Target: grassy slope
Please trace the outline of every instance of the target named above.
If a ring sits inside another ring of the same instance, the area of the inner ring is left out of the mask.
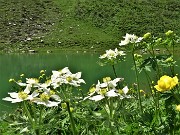
[[[30,1],[24,0],[18,0],[18,2],[14,0],[0,0],[0,6],[2,7],[0,10],[0,50],[6,52],[17,51],[21,52],[23,50],[35,49],[43,51],[48,49],[53,50],[79,50],[81,49],[91,51],[95,50],[98,51],[116,47],[121,38],[126,32],[141,35],[147,32],[162,33],[170,29],[175,31],[178,34],[180,34],[180,1],[176,0],[150,0],[128,0],[127,1],[121,0],[111,0],[113,1],[105,0],[101,1],[93,0],[52,0],[34,0]]]
[[[6,52],[25,50],[27,50],[31,48],[34,44],[36,45],[40,44],[44,35],[44,33],[48,33],[50,30],[49,28],[60,18],[56,18],[54,15],[60,14],[58,8],[54,7],[52,2],[47,0],[43,2],[39,0],[34,0],[30,1],[26,0],[0,0],[0,5],[1,9],[0,14],[0,50],[4,50]]]
[[[62,0],[52,0],[54,1],[46,0],[40,0],[32,1],[20,0],[16,2],[12,0],[0,0],[1,4],[1,13],[0,28],[2,33],[0,35],[0,50],[6,52],[16,52],[27,51],[30,49],[34,49],[42,51],[47,50],[75,50],[73,49],[80,50],[90,50],[94,51],[94,48],[101,50],[102,46],[101,45],[106,43],[111,45],[111,41],[114,40],[113,36],[108,34],[104,33],[102,29],[92,26],[90,23],[74,18],[74,8],[77,0],[68,0],[70,1]],[[107,45],[104,49],[109,48]]]
[[[95,26],[104,29],[105,32],[113,34],[115,37],[119,37],[123,35],[128,32],[129,33],[133,33],[138,35],[142,35],[142,34],[147,32],[151,32],[155,34],[159,33],[163,33],[169,30],[170,29],[174,31],[179,34],[180,34],[180,1],[176,0],[117,0],[113,0],[110,2],[107,0],[100,1],[94,0],[88,1],[90,0],[78,0],[80,1],[76,9],[76,15],[79,19],[88,20],[92,22]]]
[[[100,28],[94,26],[89,22],[85,22],[85,21],[74,18],[74,10],[76,3],[77,5],[76,0],[72,0],[68,1],[64,0],[58,1],[60,0],[54,0],[56,5],[59,5],[60,8],[63,12],[63,20],[56,24],[50,34],[47,36],[46,41],[48,43],[58,47],[59,45],[61,48],[72,49],[78,49],[90,50],[88,49],[94,50],[94,47],[97,49],[95,50],[102,49],[102,45],[106,44],[106,46],[104,46],[104,49],[108,48],[107,44],[110,44],[112,42],[114,42],[114,38],[112,35],[108,34],[107,34]],[[117,41],[116,41],[117,43],[119,42]]]

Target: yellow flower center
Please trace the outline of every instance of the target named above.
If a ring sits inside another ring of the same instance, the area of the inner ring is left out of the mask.
[[[111,57],[115,56],[115,54],[113,51],[109,53],[109,56],[113,56]]]
[[[25,100],[28,96],[28,94],[22,91],[23,92],[18,92],[18,97],[23,100]]]
[[[107,82],[111,81],[111,78],[109,77],[105,77],[104,79],[103,77],[103,82]]]
[[[69,76],[69,77],[66,78],[67,81],[70,82],[74,79],[73,78]]]
[[[120,94],[124,94],[124,93],[122,89],[119,89],[118,92]]]
[[[55,95],[55,92],[52,90],[50,90],[50,95]]]
[[[89,93],[91,93],[95,92],[96,88],[94,87],[93,87],[89,89]]]
[[[107,89],[105,87],[104,89],[100,89],[100,93],[101,95],[105,95],[107,93]]]
[[[46,101],[50,99],[50,96],[44,93],[43,92],[40,96],[40,98],[42,101]]]

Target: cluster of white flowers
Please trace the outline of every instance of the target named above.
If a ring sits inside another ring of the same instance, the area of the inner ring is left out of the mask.
[[[143,37],[139,37],[133,34],[129,34],[127,32],[125,37],[122,37],[125,39],[121,41],[122,42],[118,44],[121,46],[126,45],[130,43],[137,43],[142,41]]]
[[[118,86],[118,82],[122,81],[124,79],[122,78],[117,78],[113,80],[112,81],[110,77],[105,77],[107,78],[103,78],[103,83],[99,83],[101,82],[99,80],[97,84],[96,85],[96,86],[91,87],[89,91],[89,95],[88,96],[84,98],[84,100],[89,99],[95,101],[99,101],[107,97],[107,98],[114,97],[118,97],[119,95],[120,99],[127,98],[131,98],[131,96],[127,94],[129,90],[127,86],[126,86],[122,89],[115,88]]]
[[[61,102],[61,98],[57,95],[56,87],[60,87],[61,84],[71,85],[75,87],[81,86],[80,85],[81,83],[85,83],[86,82],[82,79],[80,79],[81,75],[81,72],[75,73],[77,74],[73,74],[69,71],[68,67],[66,67],[59,71],[52,71],[53,74],[52,75],[50,80],[48,80],[44,83],[39,83],[39,80],[35,78],[26,78],[26,83],[19,82],[15,82],[21,87],[22,90],[18,92],[9,92],[10,97],[3,98],[3,100],[7,101],[11,101],[13,103],[21,102],[27,100],[28,100],[37,104],[41,104],[46,106],[48,107],[59,106],[57,105]]]
[[[118,50],[116,47],[115,50],[111,50],[110,48],[110,50],[106,50],[106,53],[102,55],[98,58],[103,59],[107,58],[109,60],[118,58],[116,57],[118,56],[122,56],[127,55],[123,52],[125,51],[118,51]]]
[[[81,83],[85,83],[86,82],[82,79],[80,79],[81,77],[81,72],[78,72],[74,74],[72,74],[68,68],[69,67],[66,67],[61,70],[59,71],[52,71],[52,73],[53,73],[51,77],[52,85],[54,88],[54,89],[58,87],[63,84],[68,84],[73,86],[76,87],[80,86]]]

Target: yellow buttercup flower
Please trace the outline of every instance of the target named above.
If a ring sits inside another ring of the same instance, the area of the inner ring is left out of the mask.
[[[167,91],[172,89],[178,84],[178,80],[177,76],[173,77],[173,78],[166,75],[165,75],[161,77],[159,81],[158,79],[157,85],[153,86],[159,91],[162,92]]]

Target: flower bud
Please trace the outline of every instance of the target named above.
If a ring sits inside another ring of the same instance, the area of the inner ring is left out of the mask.
[[[21,74],[20,77],[24,77],[24,74]]]
[[[40,74],[44,74],[45,72],[45,70],[41,70],[40,73]]]
[[[170,30],[166,32],[165,35],[167,36],[171,36],[173,33],[174,32]]]
[[[176,110],[179,111],[180,111],[180,104],[178,105],[176,105]]]
[[[15,80],[11,78],[10,80],[9,78],[9,82],[15,82]]]
[[[61,103],[61,106],[63,109],[67,108],[67,104],[65,103]]]
[[[144,34],[143,38],[146,39],[150,38],[151,37],[151,33],[147,32],[149,33]]]
[[[159,38],[155,41],[157,42],[161,42],[162,40],[162,38]]]
[[[171,57],[168,58],[164,61],[168,63],[173,62],[173,58]]]
[[[70,107],[70,112],[73,112],[74,110],[74,108],[72,107]]]

